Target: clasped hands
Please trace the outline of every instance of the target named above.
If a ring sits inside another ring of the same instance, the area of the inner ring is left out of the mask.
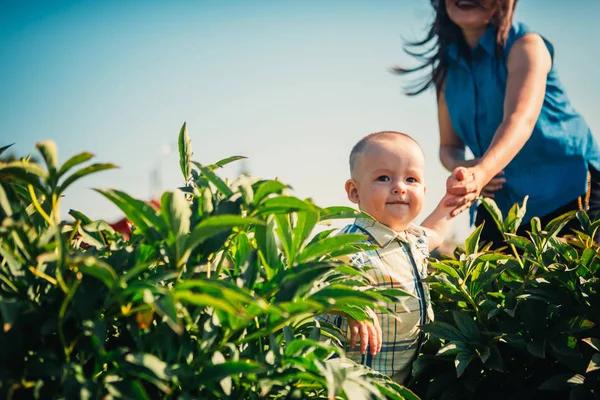
[[[469,208],[480,195],[484,197],[494,198],[494,193],[501,188],[506,181],[504,177],[504,171],[501,171],[489,180],[486,175],[476,166],[472,167],[456,167],[448,178],[446,184],[447,194],[444,206],[455,207],[451,214],[452,217],[456,216]]]

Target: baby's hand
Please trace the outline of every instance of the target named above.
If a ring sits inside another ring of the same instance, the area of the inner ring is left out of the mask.
[[[446,192],[446,193],[440,202],[440,206],[445,214],[447,214],[451,218],[457,215],[464,210],[460,210],[460,212],[453,215],[452,213],[455,209],[457,204],[461,203],[461,198],[464,196],[456,196]]]
[[[368,343],[370,346],[370,352],[372,356],[380,352],[382,343],[382,333],[379,321],[375,313],[370,313],[373,319],[373,323],[366,321],[360,322],[348,317],[348,324],[350,332],[350,347],[351,349],[355,348],[357,340],[360,336],[360,353],[365,355]]]

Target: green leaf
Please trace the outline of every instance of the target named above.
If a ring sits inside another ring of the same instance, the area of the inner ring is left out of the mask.
[[[306,201],[303,201],[295,197],[283,195],[267,199],[263,202],[258,210],[259,213],[288,213],[298,211],[316,212],[317,207]]]
[[[271,194],[276,193],[281,193],[285,189],[289,187],[278,180],[269,180],[264,182],[260,183],[257,190],[255,190],[255,196],[254,194],[253,204],[256,205],[260,204],[262,200]]]
[[[468,348],[461,342],[451,342],[440,348],[436,354],[436,356],[447,355],[456,355],[462,352],[465,352]]]
[[[469,255],[474,254],[478,252],[479,245],[479,241],[484,224],[483,223],[477,227],[470,236],[466,239],[465,244],[465,251],[466,255]]]
[[[387,399],[394,400],[419,400],[421,399],[410,390],[404,387],[394,383],[385,382],[385,386],[376,382],[374,383],[379,390]],[[388,386],[393,387],[393,390],[389,389]]]
[[[161,232],[165,230],[166,226],[162,219],[154,208],[145,202],[140,200],[135,199],[123,192],[117,190],[105,189],[94,189],[107,198],[123,211],[125,215],[137,228],[141,230],[152,243],[155,239],[150,233],[151,228]]]
[[[331,237],[327,237],[317,242],[313,242],[308,245],[307,246],[297,259],[300,264],[308,261],[315,260],[333,251],[352,244],[358,244],[365,241],[366,237],[361,234],[342,234]]]
[[[52,174],[55,172],[58,164],[57,147],[55,141],[44,141],[36,144],[36,147],[40,152],[47,166],[48,170]]]
[[[453,326],[447,323],[436,321],[425,325],[422,329],[425,333],[429,333],[433,336],[443,339],[458,342],[463,342],[467,340],[466,336],[459,330]]]
[[[158,301],[154,302],[154,307],[159,314],[165,317],[167,323],[176,334],[181,335],[183,332],[183,326],[179,323],[177,315],[177,310],[176,301],[173,293],[169,292],[165,296],[161,297]]]
[[[459,275],[455,268],[450,264],[445,263],[445,259],[438,262],[431,262],[429,266],[445,273],[450,276],[454,278],[459,279]]]
[[[292,244],[292,254],[296,254],[302,247],[312,232],[319,218],[319,214],[315,212],[298,212],[297,215],[297,222],[294,228]]]
[[[577,211],[571,211],[560,216],[552,220],[546,225],[545,230],[548,232],[549,236],[554,236],[563,229],[565,225],[575,217]]]
[[[455,362],[455,366],[457,373],[457,377],[460,377],[464,372],[468,366],[475,357],[474,353],[468,352],[460,352],[456,357]]]
[[[195,293],[189,290],[178,290],[175,295],[178,300],[201,307],[213,307],[220,310],[233,315],[239,315],[242,311],[241,309],[237,309],[231,304],[227,301],[221,298],[210,295],[199,293]]]
[[[81,169],[77,171],[71,175],[66,179],[60,185],[57,190],[57,194],[62,194],[66,189],[69,186],[76,181],[88,175],[105,170],[113,169],[118,168],[116,165],[108,163],[97,163]]]
[[[262,258],[268,280],[271,280],[275,274],[281,261],[280,260],[274,233],[274,218],[270,215],[267,220],[267,226],[257,225],[255,228],[255,236],[260,254]]]
[[[287,259],[287,264],[290,265],[293,263],[296,255],[292,249],[292,230],[291,225],[289,220],[291,216],[288,214],[276,214],[275,217],[276,225],[275,230],[280,241],[286,257]]]
[[[213,164],[205,166],[208,168],[212,170],[223,167],[224,166],[232,162],[243,159],[248,159],[246,158],[248,157],[236,155],[238,156],[232,156],[218,161]]]
[[[9,180],[12,178],[17,179],[32,184],[37,188],[40,182],[40,179],[46,179],[46,172],[36,164],[25,161],[13,161],[8,163],[0,163],[0,180]]]
[[[92,223],[93,221],[88,217],[84,214],[76,210],[70,209],[68,213],[70,215],[76,220],[77,220],[81,221],[82,225],[87,225]]]
[[[6,150],[14,145],[14,143],[1,147],[0,148],[0,155],[2,155]]]
[[[596,353],[594,354],[593,354],[589,364],[586,370],[586,374],[597,370],[600,369],[600,353]]]
[[[528,196],[524,197],[522,205],[514,204],[509,211],[505,221],[504,220],[504,224],[506,231],[504,232],[512,233],[516,233],[526,212],[526,207]]]
[[[23,303],[14,299],[0,299],[0,314],[2,318],[2,328],[4,332],[7,332],[13,327],[15,322],[18,318],[22,311],[23,307]]]
[[[581,224],[585,232],[589,234],[589,233],[591,229],[591,223],[589,217],[585,211],[578,211],[576,214],[577,218]]]
[[[190,234],[186,242],[186,249],[182,260],[185,262],[187,258],[196,247],[208,239],[220,233],[230,230],[234,227],[242,226],[254,224],[259,226],[265,224],[262,220],[234,215],[217,215],[205,219],[194,228]]]
[[[176,238],[178,238],[189,233],[191,212],[190,205],[186,199],[184,193],[178,190],[173,192],[165,192],[161,199],[161,209],[163,217],[170,228],[171,232],[173,232]]]
[[[527,343],[527,349],[529,353],[539,358],[545,358],[545,352],[546,342],[545,338],[540,340],[535,340]]]
[[[57,178],[59,178],[75,166],[83,163],[93,158],[93,154],[88,152],[82,152],[71,157],[62,165],[57,174]]]
[[[502,214],[500,210],[493,199],[483,197],[481,201],[484,206],[489,213],[496,224],[500,232],[505,232],[504,221]]]
[[[365,213],[359,210],[350,207],[340,206],[334,206],[323,209],[323,213],[320,220],[322,221],[334,219],[354,219],[359,218],[372,219],[372,217]]]
[[[152,372],[158,379],[165,380],[169,379],[170,375],[167,369],[168,367],[166,363],[155,356],[151,354],[147,353],[130,353],[125,356],[125,360],[130,363],[146,368]]]
[[[84,274],[92,276],[102,281],[109,289],[113,287],[117,279],[117,275],[113,268],[106,263],[96,259],[93,257],[88,257],[83,260],[83,264],[78,265],[78,269]]]
[[[202,372],[198,378],[200,382],[205,381],[219,381],[226,377],[241,374],[249,374],[262,372],[266,369],[256,362],[249,360],[241,360],[239,361],[225,361],[221,363],[205,366],[202,371]]]
[[[540,385],[539,388],[541,390],[553,390],[555,391],[567,389],[572,386],[576,385],[580,385],[584,383],[585,378],[581,375],[577,374],[558,374],[549,378]]]
[[[182,290],[185,291],[196,289],[203,293],[222,298],[235,305],[242,307],[248,303],[252,303],[257,306],[261,307],[265,306],[264,302],[253,297],[245,291],[232,283],[225,281],[198,279],[190,279],[180,283],[175,286],[175,291],[177,292]]]
[[[13,212],[11,205],[3,186],[2,185],[0,181],[0,206],[4,212],[8,217],[12,216]]]
[[[581,340],[586,343],[596,350],[600,352],[600,339],[589,337],[591,338],[585,338]]]
[[[178,145],[180,160],[180,165],[184,180],[187,183],[189,180],[191,172],[191,159],[193,154],[191,145],[191,141],[188,135],[186,122],[184,122],[180,130],[178,141]]]
[[[468,313],[463,311],[453,311],[453,317],[456,324],[459,329],[469,340],[476,341],[480,338],[480,333],[478,328],[476,324]]]
[[[336,268],[336,264],[328,263],[309,263],[305,264],[299,265],[290,269],[280,271],[284,276],[280,283],[278,284],[279,288],[275,300],[277,302],[293,301],[294,297],[299,293],[302,294],[300,289],[307,287],[311,288],[316,286],[316,280],[328,272]]]
[[[224,195],[227,199],[233,195],[233,192],[225,182],[213,172],[210,168],[203,166],[195,161],[194,163],[200,170],[203,176],[216,187],[218,191]]]

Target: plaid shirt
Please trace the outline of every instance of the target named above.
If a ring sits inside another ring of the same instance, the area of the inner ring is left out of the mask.
[[[427,274],[428,240],[425,232],[416,225],[412,224],[403,232],[396,232],[376,221],[367,219],[357,219],[354,223],[345,227],[339,234],[354,233],[362,233],[368,236],[367,244],[376,244],[380,248],[355,254],[350,257],[349,263],[358,266],[366,265],[372,267],[368,272],[372,280],[373,286],[399,288],[413,295],[415,297],[406,297],[402,303],[387,305],[399,315],[399,320],[385,313],[376,312],[382,331],[382,351],[374,356],[369,355],[369,348],[364,356],[357,349],[346,349],[346,356],[358,363],[365,365],[389,376],[404,372],[408,369],[419,347],[419,327],[434,318],[427,285],[421,281]],[[335,315],[325,314],[318,317],[318,320],[328,322],[340,328],[345,335],[349,338],[347,318]]]

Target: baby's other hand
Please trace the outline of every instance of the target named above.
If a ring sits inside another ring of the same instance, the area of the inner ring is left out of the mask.
[[[382,333],[379,321],[375,313],[370,313],[373,319],[373,322],[364,321],[360,322],[348,317],[348,323],[350,334],[350,347],[351,349],[355,348],[358,338],[360,338],[360,353],[365,354],[369,344],[371,356],[380,352],[382,343]]]

